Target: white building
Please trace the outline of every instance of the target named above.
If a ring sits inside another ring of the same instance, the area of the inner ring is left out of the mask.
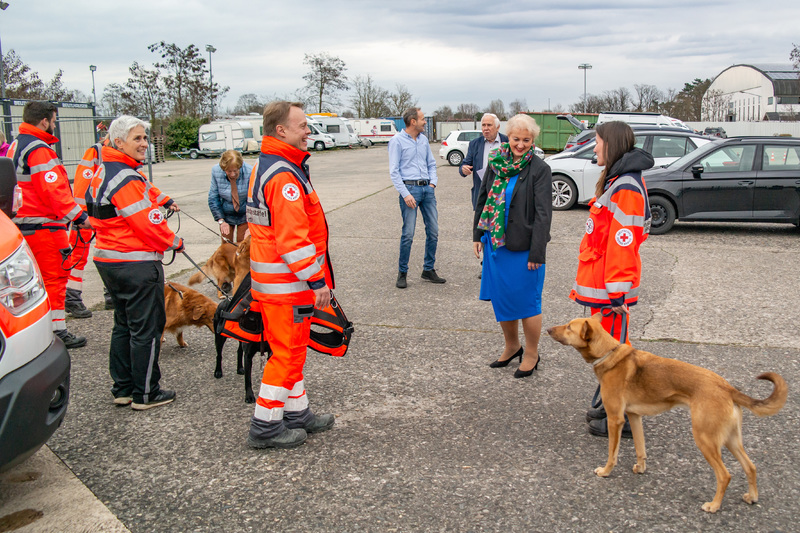
[[[785,120],[795,121],[800,120],[800,73],[790,64],[740,64],[729,67],[721,72],[713,81],[704,95],[703,104],[703,120],[733,122],[770,120],[775,121]]]

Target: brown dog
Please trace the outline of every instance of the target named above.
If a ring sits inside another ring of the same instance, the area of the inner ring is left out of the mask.
[[[202,282],[205,278],[203,273],[216,280],[218,286],[226,290],[231,286],[236,276],[235,264],[237,257],[237,245],[227,243],[223,243],[208,259],[202,269],[203,272],[196,272],[190,277],[188,281],[189,285],[194,285]],[[222,297],[222,294],[218,292],[218,297]]]
[[[206,327],[214,333],[213,320],[218,304],[206,296],[193,289],[173,282],[168,282],[164,287],[166,318],[166,323],[162,337],[162,345],[164,334],[168,332],[174,334],[180,347],[188,346],[183,337],[183,329],[189,326]]]
[[[745,452],[742,443],[742,406],[759,416],[768,416],[777,413],[786,402],[788,390],[785,380],[777,374],[770,372],[761,374],[756,378],[771,381],[775,388],[766,400],[756,400],[738,391],[720,376],[709,370],[677,360],[664,358],[621,344],[602,328],[600,313],[588,319],[574,319],[565,325],[548,328],[548,335],[562,344],[575,347],[587,362],[592,363],[601,387],[601,394],[608,418],[609,450],[607,465],[594,470],[598,476],[607,477],[616,464],[624,418],[627,413],[632,431],[637,459],[633,472],[644,473],[646,456],[642,420],[642,415],[654,415],[684,404],[690,409],[694,439],[698,447],[715,472],[717,487],[714,499],[703,504],[702,510],[713,513],[718,510],[731,477],[721,458],[721,445],[725,445],[741,464],[748,478],[748,491],[742,498],[748,503],[755,503],[758,498],[755,467]]]
[[[250,251],[251,237],[248,235],[238,246],[235,253],[234,266],[235,275],[231,294],[235,293],[242,281],[250,271]]]

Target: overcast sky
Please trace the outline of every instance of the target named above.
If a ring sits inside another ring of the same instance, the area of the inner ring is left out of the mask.
[[[507,105],[514,99],[526,99],[529,110],[540,111],[559,104],[566,108],[583,98],[584,75],[577,65],[588,62],[587,87],[589,95],[633,84],[652,84],[662,90],[679,88],[695,78],[713,78],[726,67],[740,63],[788,63],[792,42],[800,44],[800,0],[655,0],[466,1],[444,2],[405,0],[383,1],[287,0],[140,0],[134,1],[82,0],[8,0],[10,7],[0,13],[0,37],[4,52],[13,49],[46,81],[61,67],[66,87],[92,94],[90,63],[98,66],[95,76],[98,99],[107,83],[123,83],[134,60],[149,66],[157,59],[146,46],[162,40],[184,46],[212,44],[217,50],[212,59],[214,80],[231,88],[220,107],[233,107],[241,94],[288,95],[304,85],[304,54],[326,52],[345,61],[348,77],[370,74],[377,84],[392,91],[398,82],[407,86],[427,114],[445,104],[474,103],[483,108],[498,97]]]

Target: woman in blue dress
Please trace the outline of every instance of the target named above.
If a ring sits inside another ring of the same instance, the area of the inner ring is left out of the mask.
[[[506,128],[509,141],[490,154],[487,169],[482,181],[473,226],[474,253],[479,259],[483,251],[483,267],[479,299],[491,301],[496,319],[500,323],[504,338],[504,349],[497,360],[488,365],[494,368],[507,366],[515,358],[520,358],[520,365],[514,374],[515,379],[530,376],[539,364],[538,344],[542,326],[541,299],[545,273],[545,257],[547,243],[550,239],[550,227],[552,215],[552,179],[549,166],[534,154],[533,146],[540,129],[532,117],[519,114],[508,120]],[[525,336],[524,349],[519,338],[519,322]]]

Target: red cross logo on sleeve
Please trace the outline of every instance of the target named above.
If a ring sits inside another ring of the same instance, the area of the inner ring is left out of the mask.
[[[632,232],[626,228],[621,228],[615,235],[615,240],[619,246],[626,247],[633,243],[634,239]]]

